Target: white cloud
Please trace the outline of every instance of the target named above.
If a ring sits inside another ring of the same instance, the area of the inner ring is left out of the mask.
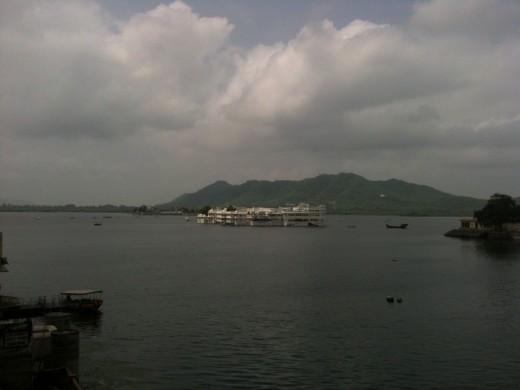
[[[40,194],[43,201],[136,203],[164,201],[222,178],[236,183],[249,179],[299,179],[323,173],[350,171],[376,179],[397,178],[430,185],[455,193],[484,197],[496,191],[520,195],[520,136],[518,106],[520,99],[520,3],[513,1],[422,1],[415,4],[411,18],[401,25],[380,24],[357,19],[338,27],[328,20],[310,21],[288,42],[239,48],[229,44],[234,22],[221,17],[203,17],[182,1],[160,6],[122,21],[114,18],[93,1],[9,1],[1,4],[0,34],[2,165],[2,178],[11,197],[28,198],[31,192]]]
[[[162,5],[144,14],[138,14],[128,21],[118,23],[102,13],[101,9],[93,3],[80,1],[32,2],[11,3],[7,10],[17,14],[16,22],[2,22],[2,69],[10,69],[2,76],[2,91],[10,91],[3,96],[2,126],[8,130],[40,136],[83,137],[111,137],[133,133],[146,127],[174,130],[189,128],[202,114],[205,103],[219,81],[218,55],[233,27],[223,18],[202,18],[194,13],[183,3],[178,2],[168,6]]]

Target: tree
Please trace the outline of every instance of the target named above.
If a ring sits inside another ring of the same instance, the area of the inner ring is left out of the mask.
[[[205,206],[201,208],[199,212],[201,214],[208,215],[209,210],[213,207],[210,206]]]
[[[479,224],[491,226],[498,230],[502,230],[502,224],[510,222],[512,223],[516,222],[520,222],[520,207],[516,205],[515,201],[511,196],[502,194],[494,193],[483,209],[474,212],[474,217],[478,219]]]

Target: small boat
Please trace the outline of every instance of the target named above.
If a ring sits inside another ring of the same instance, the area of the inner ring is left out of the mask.
[[[94,226],[102,226],[102,222],[96,222],[95,221]]]
[[[396,225],[392,225],[386,224],[387,229],[388,228],[395,229],[406,229],[408,225],[403,223],[404,224]]]
[[[100,308],[103,303],[101,296],[102,290],[68,290],[61,292],[62,303],[67,311],[91,312],[95,312]]]

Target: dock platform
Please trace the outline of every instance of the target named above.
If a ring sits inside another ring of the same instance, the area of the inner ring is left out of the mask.
[[[1,309],[0,318],[5,319],[10,319],[31,318],[45,316],[45,314],[53,312],[62,312],[67,311],[67,306],[59,296],[46,297],[42,296],[42,297],[33,298],[28,300],[21,300],[20,304],[15,306],[11,306],[2,310]]]

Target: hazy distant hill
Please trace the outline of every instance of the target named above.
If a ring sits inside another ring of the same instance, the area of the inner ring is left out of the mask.
[[[303,202],[326,205],[328,213],[368,214],[377,215],[433,215],[456,216],[471,216],[475,210],[481,209],[488,201],[479,199],[448,194],[427,186],[414,184],[394,179],[383,181],[371,181],[351,173],[343,173],[335,175],[324,174],[313,178],[296,181],[283,180],[279,181],[263,181],[251,180],[239,185],[232,185],[224,181],[218,181],[194,193],[184,194],[170,202],[158,205],[162,209],[186,207],[198,209],[204,206],[281,206]]]

